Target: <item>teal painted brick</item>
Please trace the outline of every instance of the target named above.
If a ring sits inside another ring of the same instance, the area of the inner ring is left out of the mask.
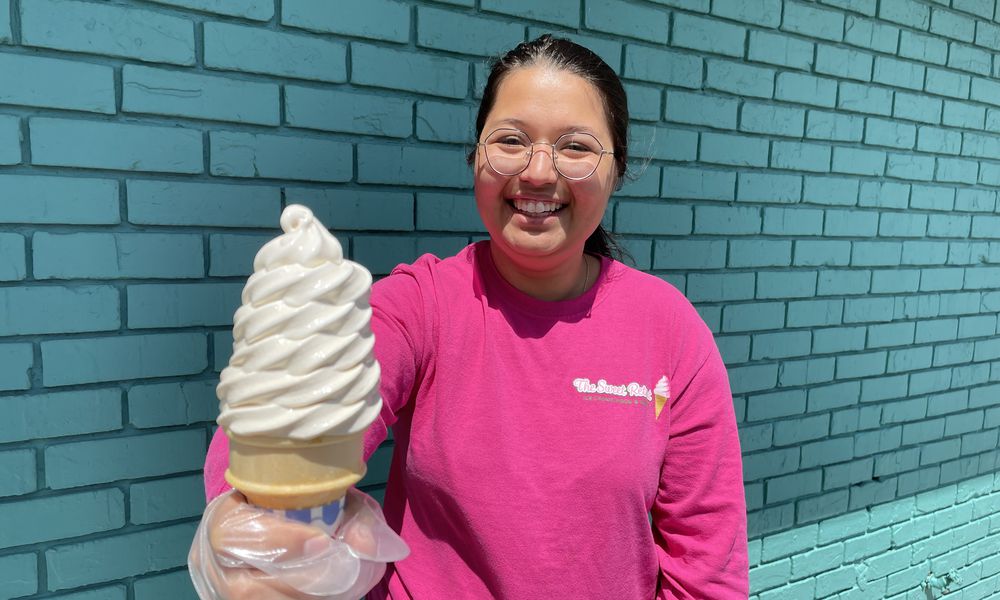
[[[847,510],[849,502],[849,490],[840,490],[797,501],[798,518],[799,522],[815,521],[843,513]],[[813,568],[830,568],[823,565],[814,565]]]
[[[956,458],[960,456],[961,446],[961,439],[954,439],[944,441],[927,443],[922,446],[921,451],[921,465],[927,465],[942,462]]]
[[[848,82],[841,82],[839,86],[839,96],[837,104],[838,109],[847,111],[887,116],[891,114],[893,92],[889,89]]]
[[[812,327],[826,325],[839,325],[844,316],[844,300],[798,300],[788,303],[788,327]]]
[[[913,208],[948,211],[952,210],[954,206],[955,191],[953,187],[927,186],[914,185],[911,190],[910,207]]]
[[[239,307],[243,283],[187,283],[183,284],[157,284],[129,285],[127,289],[128,329],[150,328],[172,328],[198,326],[231,326],[234,312]]]
[[[879,235],[887,237],[923,237],[927,231],[928,225],[928,216],[920,214],[894,213],[882,213],[879,219]]]
[[[42,362],[44,366],[43,381],[44,386],[54,386],[166,376],[195,374],[203,371],[207,365],[207,347],[205,335],[197,333],[173,333],[169,334],[138,335],[87,339],[83,338],[43,341],[41,345]]]
[[[739,394],[765,390],[773,389],[775,385],[777,377],[777,365],[758,365],[756,366],[733,367],[729,369],[729,376],[734,394]]]
[[[871,81],[873,64],[874,57],[870,54],[853,50],[820,44],[817,48],[815,67],[816,72],[834,76],[862,81]]]
[[[765,267],[769,266],[782,267],[791,265],[791,257],[792,243],[788,241],[742,240],[734,240],[730,245],[729,267]]]
[[[766,489],[766,502],[775,503],[797,498],[801,496],[819,492],[822,486],[822,471],[814,471],[802,472],[771,478],[765,483]]]
[[[896,87],[908,88],[919,91],[923,89],[926,67],[916,63],[879,56],[875,58],[873,76],[875,82]]]
[[[646,121],[658,121],[662,113],[661,108],[662,93],[659,88],[630,83],[623,83],[629,102],[629,111],[631,119]]]
[[[0,452],[0,498],[8,496],[17,496],[37,490],[35,454],[30,448]]]
[[[280,123],[279,102],[279,89],[277,84],[252,82],[224,77],[197,75],[164,69],[132,65],[125,65],[122,71],[122,112],[175,116],[276,126]]]
[[[886,146],[905,149],[914,147],[916,139],[916,127],[912,125],[883,119],[869,118],[866,121],[866,128],[864,142],[869,145]]]
[[[630,130],[630,156],[656,158],[664,160],[685,161],[695,161],[697,152],[698,140],[697,132],[681,129],[676,129],[660,126],[631,125]],[[646,171],[656,171],[647,165]]]
[[[324,33],[329,33],[399,42],[408,42],[410,31],[410,7],[404,3],[385,0],[340,2],[336,4],[315,2],[308,0],[288,0],[281,3],[281,21],[283,25]]]
[[[854,178],[824,177],[817,177],[807,176],[805,180],[805,187],[802,201],[819,204],[850,206],[858,205],[859,181]]]
[[[789,204],[799,202],[802,196],[802,177],[797,175],[776,174],[763,172],[741,172],[738,176],[738,191],[736,199],[740,201]]]
[[[554,0],[550,2],[540,3],[527,0],[482,0],[480,4],[483,10],[562,25],[576,29],[580,24],[580,12],[578,0]],[[468,5],[472,5],[471,0]]]
[[[835,105],[837,94],[837,84],[835,80],[788,72],[783,72],[778,74],[776,81],[775,98],[781,100],[831,108]]]
[[[371,191],[360,189],[329,189],[285,188],[286,201],[308,205],[320,221],[333,230],[383,230],[412,231],[414,227],[414,203],[413,194],[409,193]],[[250,251],[255,243],[259,247],[267,240],[261,239],[258,244],[257,238],[238,238],[240,248],[245,246],[250,253],[239,251],[237,256],[245,256],[252,261],[254,250]],[[244,270],[240,272],[231,274],[244,274]],[[271,225],[278,222],[276,217]],[[245,267],[249,270],[249,261]]]
[[[895,302],[894,313],[895,318],[900,319],[924,318],[937,317],[940,311],[940,295],[918,295],[920,296],[897,297]]]
[[[52,590],[68,589],[99,582],[108,581],[181,566],[185,564],[187,554],[194,534],[195,524],[185,523],[167,527],[60,546],[45,551],[45,556],[49,587]]]
[[[928,92],[960,99],[967,99],[970,93],[971,77],[967,75],[939,69],[932,68],[928,68],[926,73],[925,88]]]
[[[988,19],[994,16],[994,0],[955,0],[952,7],[956,10],[967,12]]]
[[[723,330],[727,332],[758,331],[780,328],[783,326],[785,318],[785,305],[781,302],[760,302],[756,303],[731,305],[723,307]]]
[[[709,126],[718,128],[731,129],[736,129],[738,102],[733,99],[679,91],[668,91],[666,95],[666,107],[664,117],[668,121]]]
[[[864,119],[857,116],[810,110],[808,116],[805,133],[808,138],[842,141],[861,141],[864,130]]]
[[[170,598],[176,600],[199,600],[191,582],[190,576],[186,569],[169,573],[135,579],[132,585],[135,600],[158,600],[164,598]]]
[[[771,162],[772,168],[802,170],[816,172],[828,172],[830,167],[831,148],[828,146],[795,142],[774,141],[772,145]]]
[[[660,191],[661,171],[661,167],[645,164],[640,166],[640,170],[636,173],[630,173],[626,172],[622,186],[616,194],[620,197],[636,197],[655,198],[659,196]],[[605,216],[606,223],[609,216]]]
[[[892,270],[878,270],[874,272],[873,271],[871,293],[898,293],[911,292],[919,288],[920,270],[900,269],[894,269]]]
[[[34,363],[32,345],[27,343],[6,343],[0,345],[0,390],[21,390],[31,388],[29,372]]]
[[[137,385],[130,388],[128,392],[128,403],[130,423],[139,428],[146,428],[179,425],[187,425],[214,420],[218,413],[218,402],[215,392],[217,380],[207,381],[187,381],[176,383]]]
[[[893,323],[889,324],[869,326],[868,343],[868,347],[898,346],[910,344],[914,342],[915,328],[915,323]]]
[[[879,477],[915,470],[919,465],[920,448],[912,448],[879,455],[875,457],[874,476]]]
[[[817,292],[819,296],[838,295],[866,294],[870,291],[871,272],[866,270],[828,270],[830,271],[820,271]]]
[[[898,28],[883,22],[861,18],[848,14],[845,21],[845,28],[844,41],[849,44],[870,49],[889,54],[895,54],[897,50],[900,31]]]
[[[992,62],[992,56],[990,52],[955,42],[951,42],[947,66],[958,69],[982,75],[990,75]]]
[[[781,364],[779,371],[779,387],[785,387],[826,382],[830,381],[834,378],[835,361],[831,358],[816,359],[795,361],[786,361]]]
[[[706,269],[721,268],[725,266],[726,254],[726,242],[722,241],[692,240],[682,240],[672,241],[656,240],[654,246],[654,258],[653,263],[654,269]]]
[[[992,331],[996,330],[998,319],[996,315],[981,315],[977,316],[963,317],[959,319],[958,334],[959,338],[977,337],[988,335]]]
[[[664,198],[717,200],[734,200],[735,194],[736,174],[731,172],[710,171],[710,170],[679,167],[664,167],[663,172],[662,189],[661,193]]]
[[[201,469],[206,449],[204,432],[199,429],[129,436],[52,445],[45,448],[46,483],[53,489],[61,489],[127,479],[150,477]]]
[[[466,236],[423,236],[419,238],[404,238],[398,237],[390,238],[378,236],[356,236],[354,240],[354,254],[352,258],[364,265],[375,275],[387,274],[400,263],[410,263],[423,254],[430,253],[439,256],[448,256],[455,253],[469,243]]]
[[[1000,136],[980,135],[976,134],[964,133],[963,138],[962,156],[985,157],[990,157],[997,156],[997,152],[1000,152]]]
[[[971,189],[962,188],[956,191],[955,203],[954,208],[960,211],[985,212],[993,212],[996,204],[997,197],[997,193],[991,190]]]
[[[961,147],[961,135],[959,132],[931,127],[918,127],[917,149],[921,151],[933,153],[959,154]]]
[[[10,116],[0,116],[0,165],[15,165],[21,163],[22,159],[21,143],[22,139],[20,120],[16,117]]]
[[[686,295],[691,302],[707,302],[746,300],[753,299],[755,287],[755,277],[754,273],[714,274],[703,274],[693,273],[688,277]],[[749,338],[738,338],[747,341],[747,351],[749,351]]]
[[[892,22],[918,29],[927,30],[930,24],[930,10],[928,6],[919,3],[914,0],[886,0],[880,4],[878,15],[881,18]]]
[[[96,389],[24,396],[11,396],[4,399],[0,413],[6,415],[3,420],[5,424],[0,431],[0,443],[16,442],[117,430],[122,427],[121,410],[121,392],[115,389]]]
[[[271,227],[277,225],[280,214],[281,195],[279,187],[215,184],[175,181],[127,180],[128,218],[130,223],[153,225],[184,225],[218,227]]]
[[[765,565],[750,569],[749,574],[750,587],[756,592],[771,589],[785,584],[791,579],[791,560],[786,558],[782,560],[771,562]]]
[[[203,276],[202,242],[200,235],[188,234],[118,233],[84,233],[54,234],[39,231],[33,236],[34,272],[36,279],[117,278],[197,278]]]
[[[815,8],[807,5],[794,2],[785,2],[781,29],[811,37],[824,39],[837,42],[843,40],[844,30],[844,16],[841,12]]]
[[[973,411],[954,415],[950,415],[945,418],[944,436],[947,437],[974,432],[982,429],[984,422],[984,411]]]
[[[474,126],[475,114],[473,107],[466,105],[460,105],[426,101],[418,101],[416,108],[416,134],[419,139],[432,141],[447,142],[468,143],[475,138]]]
[[[641,46],[627,45],[625,49],[624,68],[624,76],[628,78],[689,88],[700,88],[702,84],[703,66],[703,60],[696,56],[679,52]]]
[[[24,279],[26,276],[26,263],[25,242],[24,237],[19,234],[7,233],[0,233],[0,256],[4,257],[0,263],[0,281],[15,281]]]
[[[705,162],[737,166],[755,166],[762,167],[767,165],[768,141],[760,138],[712,133],[703,133],[701,136],[700,159]]]
[[[763,538],[762,557],[765,562],[793,555],[815,547],[818,536],[818,525],[812,524]]]
[[[973,360],[977,362],[988,360],[994,360],[1000,357],[1000,339],[995,339],[991,340],[984,340],[975,342],[974,356]]]
[[[204,66],[214,69],[239,71],[329,82],[344,82],[347,78],[346,52],[347,48],[345,44],[309,36],[276,32],[254,27],[215,22],[204,23]]]
[[[756,67],[734,62],[708,59],[707,64],[706,87],[744,96],[749,96],[763,98],[769,98],[773,97],[775,72],[773,69]]]
[[[125,523],[124,496],[120,489],[112,488],[86,492],[7,503],[0,517],[0,544],[7,548],[78,536],[121,528]]]
[[[157,12],[111,5],[65,0],[39,0],[21,4],[21,43],[25,45],[129,58],[150,62],[163,62],[182,65],[193,65],[195,61],[194,25],[191,21]]]
[[[965,103],[945,100],[942,113],[942,123],[945,125],[975,129],[983,129],[985,121],[985,108]]]
[[[38,165],[196,174],[203,171],[202,133],[191,129],[41,117],[34,117],[29,120],[32,162]],[[156,144],[149,144],[150,139],[158,140]]]
[[[857,433],[854,438],[855,440],[855,455],[859,457],[893,450],[899,447],[901,442],[902,426],[893,426],[895,427],[884,428],[874,431]]]
[[[740,58],[744,56],[744,46],[747,33],[746,28],[714,20],[681,13],[674,13],[671,45],[694,50],[698,50]]]
[[[739,129],[742,131],[794,137],[802,137],[804,129],[805,110],[774,105],[744,102],[741,109]]]
[[[674,204],[658,203],[619,202],[615,210],[615,231],[622,233],[668,235],[687,235],[693,231],[693,214],[692,207]]]
[[[938,38],[914,32],[903,30],[900,37],[899,56],[925,62],[944,65],[947,61],[948,43]]]
[[[766,207],[764,211],[764,221],[763,232],[767,234],[788,235],[820,235],[822,230],[823,212],[819,210],[800,208],[789,209]],[[816,258],[817,254],[809,254],[809,250],[803,250],[805,254],[799,255],[802,242],[796,242],[796,248],[795,265],[809,264],[812,258]],[[834,246],[827,247],[811,246],[807,242],[805,248],[813,250],[823,249],[833,251],[834,255],[824,254],[822,260],[835,262],[839,259],[836,255],[837,250]],[[845,249],[840,247],[841,252]]]
[[[747,58],[753,61],[805,70],[809,70],[813,64],[814,44],[801,39],[785,35],[755,30],[750,30],[749,45]]]
[[[744,235],[760,233],[762,220],[760,212],[760,208],[736,206],[732,207],[698,206],[694,208],[694,233],[699,234]]]
[[[369,144],[358,144],[357,151],[358,173],[358,183],[379,183],[442,187],[465,188],[469,186],[470,176],[469,168],[465,163],[465,151],[461,148],[425,147],[417,146],[396,146]]]
[[[0,178],[0,196],[14,200],[0,204],[0,222],[8,223],[83,224],[116,224],[120,222],[119,212],[118,181],[101,179],[2,174]]]
[[[940,314],[944,315],[961,314],[975,314],[980,312],[981,306],[981,295],[975,292],[973,293],[964,293],[942,294],[940,298]]]
[[[988,130],[994,132],[1000,132],[1000,109],[987,108],[985,127]]]
[[[14,554],[0,557],[0,578],[4,583],[4,593],[10,598],[14,598],[35,594],[38,590],[37,556],[33,553],[26,553],[22,554]]]
[[[422,193],[417,195],[416,206],[416,221],[417,229],[425,231],[464,231],[485,232],[485,228],[479,218],[474,199],[464,194],[456,195],[450,194]]]
[[[351,43],[351,81],[356,84],[409,91],[453,98],[464,98],[468,92],[469,82],[468,62],[448,57],[436,56],[357,43]]]
[[[935,181],[975,184],[977,180],[979,166],[978,162],[966,160],[946,158],[937,158],[937,170],[934,177]]]
[[[13,41],[13,36],[11,26],[11,9],[10,0],[4,0],[0,9],[0,43],[9,43]]]
[[[879,217],[878,213],[866,211],[856,211],[827,209],[823,233],[827,236],[845,236],[874,237],[877,231]]]
[[[885,371],[887,352],[882,351],[837,357],[837,370],[836,375],[838,379],[843,378],[870,377],[883,374]]]
[[[975,238],[991,238],[995,239],[1000,237],[1000,217],[984,216],[977,215],[972,218],[971,236]]]
[[[210,137],[211,174],[221,176],[275,178],[330,182],[341,182],[351,180],[353,173],[351,144],[324,139],[265,134],[256,134],[227,131],[212,131]]]
[[[0,92],[0,103],[113,114],[116,110],[115,97],[114,70],[110,67],[79,61],[63,60],[29,55],[3,54],[0,58],[0,79],[7,81],[18,81],[17,85],[5,86]],[[0,14],[5,13],[0,6]]]
[[[980,78],[973,78],[971,85],[970,96],[972,100],[988,103],[996,105],[1000,104],[1000,99],[996,95],[1000,90],[1000,83],[988,79]],[[992,108],[989,112],[993,112]]]
[[[669,12],[660,8],[631,4],[618,0],[608,0],[604,2],[587,4],[585,8],[585,25],[591,29],[611,34],[650,41],[655,43],[666,44],[669,32]],[[503,51],[500,47],[496,52]]]
[[[810,297],[816,295],[817,281],[817,272],[776,272],[766,271],[758,274],[758,298],[797,298]]]
[[[211,234],[209,238],[209,276],[247,276],[253,272],[252,263],[256,254],[262,246],[275,236],[242,235],[232,234]]]
[[[220,372],[227,365],[232,353],[233,339],[231,331],[223,331],[221,332],[214,332],[212,335],[214,349],[213,362],[213,371]]]
[[[886,175],[903,179],[914,180],[922,180],[927,181],[932,179],[934,171],[934,158],[907,154],[896,154],[890,153],[887,158],[886,165]]]
[[[234,1],[206,0],[151,0],[160,4],[188,8],[201,11],[238,17],[260,21],[269,21],[274,15],[274,6],[267,0],[238,0]]]
[[[890,351],[888,357],[888,371],[893,373],[918,370],[930,367],[932,365],[933,347],[923,346]]]
[[[971,454],[986,452],[997,449],[998,437],[998,429],[974,433],[962,436],[961,454],[964,456]]]
[[[146,524],[200,516],[205,509],[204,490],[202,477],[195,475],[131,484],[130,489],[130,522],[136,524]]]
[[[898,208],[907,208],[909,204],[910,185],[901,183],[882,181],[867,181],[860,184],[858,202],[860,206],[869,207]]]
[[[930,22],[930,30],[932,33],[959,40],[969,42],[973,42],[975,33],[975,20],[966,16],[940,9],[933,9]]]
[[[115,585],[91,589],[86,591],[74,593],[59,595],[60,600],[126,600],[127,594],[125,585]]]
[[[753,360],[783,358],[806,355],[810,353],[811,333],[807,331],[798,331],[794,332],[786,332],[759,334],[753,336],[752,355]]]
[[[774,28],[780,24],[781,0],[755,0],[751,1],[729,0],[725,0],[714,3],[711,10],[713,15],[733,20]]]
[[[417,46],[480,56],[499,55],[508,49],[523,41],[525,37],[524,25],[492,19],[471,16],[434,8],[417,7]]]
[[[792,263],[796,266],[846,266],[850,263],[851,249],[851,243],[846,241],[816,241],[800,240],[795,242],[794,259]],[[767,216],[775,209],[765,209],[765,233],[767,233]],[[775,227],[780,231],[782,227]]]
[[[948,265],[972,265],[990,262],[989,255],[989,244],[986,242],[953,242],[949,242]]]
[[[847,461],[853,458],[853,438],[835,438],[802,445],[802,453],[800,462],[803,469]]]
[[[894,304],[892,298],[861,298],[859,299],[851,299],[845,300],[844,313],[844,323],[882,322],[887,322],[893,319]]]
[[[832,172],[862,175],[881,176],[885,173],[886,155],[883,151],[841,147],[834,147],[832,155]]]

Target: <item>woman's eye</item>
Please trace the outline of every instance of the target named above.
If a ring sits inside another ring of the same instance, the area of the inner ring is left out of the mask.
[[[506,145],[515,146],[524,146],[528,145],[521,139],[516,137],[507,137],[500,140],[499,139],[499,143]]]

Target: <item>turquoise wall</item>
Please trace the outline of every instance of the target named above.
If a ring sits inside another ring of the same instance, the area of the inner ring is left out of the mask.
[[[471,174],[464,163],[487,56],[549,30],[588,44],[622,74],[631,97],[633,181],[615,196],[606,219],[642,267],[682,288],[715,332],[730,371],[744,452],[754,599],[883,598],[1000,598],[1000,334],[1000,8],[994,0],[545,0],[396,1],[392,0],[0,0],[0,555],[0,598],[129,599],[194,598],[183,563],[203,503],[199,471],[216,412],[214,384],[229,355],[231,318],[256,248],[273,235],[283,205],[304,202],[334,229],[352,255],[378,275],[425,252],[447,255],[484,235],[470,197]],[[380,496],[390,449],[377,452],[363,489]]]

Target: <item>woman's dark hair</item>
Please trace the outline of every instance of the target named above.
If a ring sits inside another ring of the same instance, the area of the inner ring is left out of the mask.
[[[546,33],[535,40],[521,43],[493,62],[478,111],[476,122],[476,140],[482,135],[485,122],[494,105],[499,86],[513,70],[538,64],[547,65],[578,75],[595,86],[601,96],[608,124],[611,132],[618,188],[625,179],[628,153],[628,127],[629,119],[626,93],[619,78],[613,69],[592,51],[567,39],[553,37]],[[585,251],[621,260],[627,254],[612,236],[600,224],[585,242]],[[470,165],[474,162],[477,148],[473,148],[467,158]]]

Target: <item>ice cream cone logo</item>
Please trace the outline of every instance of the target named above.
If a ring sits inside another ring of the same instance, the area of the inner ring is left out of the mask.
[[[655,413],[657,419],[669,399],[670,394],[669,389],[669,384],[666,376],[664,375],[657,383],[654,389]]]

